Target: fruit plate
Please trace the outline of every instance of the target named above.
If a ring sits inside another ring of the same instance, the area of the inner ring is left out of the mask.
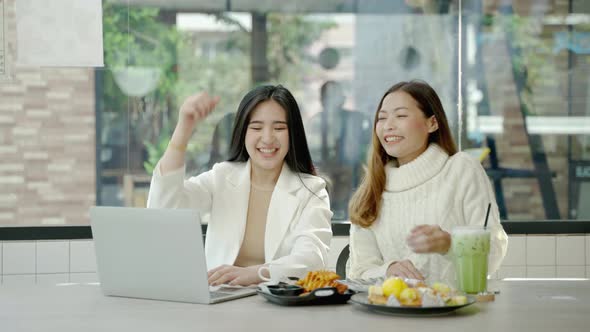
[[[334,304],[346,304],[353,294],[356,294],[352,291],[348,290],[343,294],[338,293],[335,287],[329,287],[327,288],[319,288],[306,295],[290,296],[272,294],[272,293],[260,288],[257,291],[258,294],[266,299],[270,302],[280,305],[287,306],[319,305]]]
[[[470,305],[476,302],[475,296],[467,296],[467,303],[461,305],[437,307],[400,307],[372,304],[368,302],[367,293],[359,293],[352,296],[350,300],[355,306],[363,307],[371,311],[378,313],[393,315],[416,316],[421,316],[446,315],[456,310]]]

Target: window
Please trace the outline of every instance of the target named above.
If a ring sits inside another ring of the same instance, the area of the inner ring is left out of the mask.
[[[188,148],[187,173],[194,176],[225,159],[235,111],[242,96],[252,87],[263,82],[281,83],[293,91],[303,113],[309,147],[320,174],[328,180],[335,222],[348,220],[347,205],[351,195],[361,181],[377,103],[386,89],[398,81],[417,78],[427,80],[440,94],[458,145],[481,159],[491,179],[504,221],[590,219],[590,157],[590,7],[585,1],[464,1],[461,8],[458,1],[273,1],[194,1],[189,9],[178,1],[103,1],[105,68],[23,68],[7,62],[11,76],[0,83],[0,226],[88,225],[88,208],[93,205],[145,206],[151,171],[163,153],[176,122],[179,105],[187,95],[204,90],[222,97],[221,103],[195,133]],[[13,9],[5,10],[6,50],[14,50],[16,16]]]

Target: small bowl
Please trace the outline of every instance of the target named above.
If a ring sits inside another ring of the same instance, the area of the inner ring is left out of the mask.
[[[267,287],[270,292],[275,295],[284,296],[297,296],[303,293],[304,291],[305,290],[301,287],[296,285],[290,285],[287,284],[283,285],[268,285]]]

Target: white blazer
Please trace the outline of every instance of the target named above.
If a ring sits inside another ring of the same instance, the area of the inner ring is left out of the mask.
[[[233,265],[241,247],[245,231],[250,187],[250,161],[247,162],[226,162],[215,164],[211,170],[185,181],[185,168],[162,175],[158,164],[153,173],[147,204],[148,208],[186,208],[197,209],[203,218],[210,214],[205,247],[208,270],[224,264]],[[291,171],[285,162],[270,201],[264,238],[265,262],[298,263],[306,265],[310,270],[322,269],[326,268],[329,247],[332,236],[331,225],[332,214],[324,180],[316,176]]]

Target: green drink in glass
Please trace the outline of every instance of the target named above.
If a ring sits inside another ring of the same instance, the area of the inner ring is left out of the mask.
[[[485,292],[487,288],[488,259],[490,248],[490,231],[482,227],[472,226],[460,226],[452,229],[451,234],[451,252],[453,256],[457,279],[457,287],[464,292],[474,294]]]

